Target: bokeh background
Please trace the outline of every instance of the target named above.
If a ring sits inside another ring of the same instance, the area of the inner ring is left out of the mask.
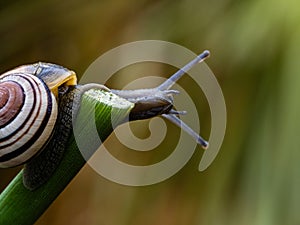
[[[290,224],[295,225],[300,223],[299,209],[300,205],[300,151],[300,119],[300,65],[299,61],[300,43],[300,2],[295,0],[248,0],[244,1],[232,0],[163,0],[93,1],[73,0],[59,1],[18,0],[0,2],[0,73],[19,65],[39,61],[46,61],[60,64],[72,69],[80,76],[93,60],[108,50],[121,44],[137,40],[154,39],[174,42],[197,52],[208,49],[213,53],[207,62],[215,74],[223,90],[227,106],[228,116],[227,132],[220,153],[212,165],[204,173],[199,173],[197,169],[203,151],[199,148],[185,167],[173,177],[161,183],[145,187],[129,187],[116,184],[103,178],[94,172],[89,166],[85,166],[79,174],[39,220],[38,225],[74,224],[133,225],[143,224],[188,225],[212,224],[210,225],[246,225],[250,224],[263,225]],[[199,111],[204,136],[208,136],[210,123],[209,110],[204,102]],[[0,189],[4,188],[14,176],[20,168],[0,170]],[[114,146],[114,150],[124,148],[111,137],[107,144]],[[116,84],[117,78],[108,83],[111,88]],[[183,79],[181,85],[187,85],[191,81]],[[143,122],[141,126],[145,131],[147,137],[147,126]],[[130,153],[138,161],[141,155]],[[160,151],[165,158],[165,146]]]

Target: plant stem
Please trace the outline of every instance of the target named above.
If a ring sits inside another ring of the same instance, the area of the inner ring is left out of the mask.
[[[90,140],[91,126],[96,126],[100,139],[104,141],[110,134],[113,130],[113,127],[123,122],[128,115],[133,106],[133,104],[110,93],[97,90],[91,90],[83,94],[80,109],[78,113],[75,125],[77,135],[71,137],[64,156],[59,166],[55,171],[52,177],[43,185],[34,191],[27,190],[23,184],[23,171],[20,172],[0,195],[0,225],[8,225],[12,224],[25,225],[33,224],[46,210],[50,205],[64,189],[80,170],[86,162],[78,148],[76,142],[78,137],[88,141],[84,143],[91,143],[87,147],[87,156],[91,156],[99,146],[92,145],[98,141]],[[95,117],[95,125],[90,122],[92,117]]]

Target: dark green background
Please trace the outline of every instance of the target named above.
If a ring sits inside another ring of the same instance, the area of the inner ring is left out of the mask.
[[[4,0],[0,4],[0,73],[18,65],[38,61],[54,62],[75,70],[79,76],[99,56],[110,49],[127,42],[146,39],[155,39],[174,42],[197,52],[208,48],[212,54],[207,63],[214,72],[224,92],[228,113],[227,133],[219,155],[210,168],[201,174],[197,170],[202,150],[197,151],[183,170],[165,182],[146,187],[127,187],[110,182],[99,176],[87,165],[36,224],[80,224],[131,225],[140,224],[188,225],[204,224],[253,225],[300,224],[299,210],[300,206],[299,152],[300,110],[300,65],[299,61],[300,43],[300,3],[295,0],[280,1],[262,0],[249,0],[245,1],[231,0],[174,0],[152,1],[148,0],[110,1],[36,1],[17,0],[13,2]],[[204,127],[203,135],[207,136],[209,132],[209,110],[204,102],[200,110],[201,123]],[[0,184],[3,189],[19,168],[0,170]],[[113,137],[106,143],[115,149],[122,149]],[[189,85],[190,80],[186,79],[180,84]],[[162,156],[166,156],[166,148],[161,148]],[[140,154],[130,154],[138,161]],[[111,81],[108,86],[114,87],[115,83]],[[147,135],[145,123],[141,124]]]

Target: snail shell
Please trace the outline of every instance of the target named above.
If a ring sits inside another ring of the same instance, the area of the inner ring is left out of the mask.
[[[29,74],[14,73],[1,76],[0,80],[0,167],[4,168],[16,166],[26,162],[39,152],[52,134],[55,124],[57,116],[57,103],[54,95],[47,86],[44,81],[33,75]]]
[[[72,108],[74,94],[68,93],[73,91],[77,81],[75,73],[61,66],[49,63],[40,63],[21,66],[0,75],[0,168],[12,167],[26,163],[23,180],[26,187],[32,190],[35,189],[48,180],[56,168],[62,157],[63,151],[71,132],[71,116],[69,112]],[[65,124],[60,121],[63,117]],[[62,100],[64,95],[68,96]]]

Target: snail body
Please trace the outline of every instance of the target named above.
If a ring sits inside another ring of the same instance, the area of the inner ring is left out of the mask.
[[[23,183],[28,189],[33,190],[39,187],[46,182],[58,166],[61,160],[68,141],[72,133],[72,118],[76,113],[80,106],[80,100],[83,93],[90,89],[100,89],[111,92],[136,104],[129,115],[129,120],[135,120],[146,119],[160,115],[187,131],[200,144],[206,149],[208,143],[181,121],[176,115],[185,113],[173,110],[173,94],[178,94],[178,91],[169,89],[181,76],[196,64],[202,61],[209,56],[208,51],[205,51],[159,86],[152,89],[128,90],[116,90],[110,89],[100,84],[95,84],[77,85],[77,78],[74,72],[56,64],[46,63],[41,62],[33,64],[21,66],[0,75],[0,168],[6,168],[25,164],[23,176]],[[71,111],[75,109],[75,113]]]

